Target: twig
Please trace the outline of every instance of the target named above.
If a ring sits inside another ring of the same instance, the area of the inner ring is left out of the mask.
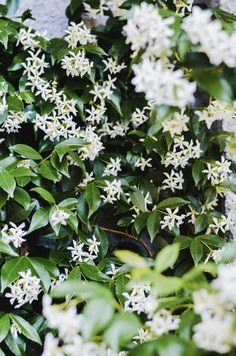
[[[153,258],[153,254],[149,247],[145,242],[143,239],[138,239],[134,236],[126,232],[117,230],[104,227],[100,226],[100,227],[102,230],[125,236],[138,242],[145,248],[149,255],[149,257]]]

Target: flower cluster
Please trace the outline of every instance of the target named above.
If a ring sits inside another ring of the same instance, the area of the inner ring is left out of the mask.
[[[16,226],[14,223],[10,222],[10,227],[6,225],[3,228],[0,232],[1,236],[3,241],[8,244],[12,243],[15,248],[19,248],[26,240],[23,237],[28,234],[27,233],[24,229],[25,227],[25,223],[20,224],[19,226]]]
[[[93,237],[87,240],[87,244],[86,245],[82,242],[78,243],[77,242],[76,240],[73,240],[73,246],[70,246],[66,249],[70,251],[72,259],[72,261],[81,262],[90,262],[90,263],[96,259],[98,256],[100,243],[96,238],[94,234]]]
[[[200,44],[200,51],[204,52],[208,56],[211,63],[215,65],[219,65],[224,61],[228,67],[235,67],[236,63],[235,45],[236,43],[236,31],[229,35],[226,31],[223,30],[220,22],[216,20],[211,20],[212,12],[209,10],[203,10],[198,7],[194,7],[192,12],[189,16],[184,19],[182,27],[185,30],[193,44]]]
[[[12,284],[9,285],[10,291],[10,292],[5,294],[6,298],[10,298],[10,303],[13,304],[16,302],[15,308],[19,308],[26,303],[30,303],[30,305],[33,301],[38,299],[38,297],[42,290],[40,284],[41,280],[35,276],[32,275],[31,269],[26,270],[28,271],[23,272],[19,272],[19,277],[17,281]]]

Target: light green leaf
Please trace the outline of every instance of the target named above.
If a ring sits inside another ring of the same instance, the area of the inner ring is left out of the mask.
[[[84,315],[86,321],[83,325],[82,334],[85,339],[88,340],[93,336],[96,335],[104,329],[111,319],[113,314],[113,308],[111,303],[109,303],[107,299],[97,298],[99,299],[94,299],[88,302],[83,311],[83,315]]]
[[[177,260],[179,255],[179,249],[180,251],[179,245],[178,243],[174,243],[174,244],[164,247],[158,254],[155,261],[155,270],[160,273],[173,266]]]
[[[110,324],[108,329],[106,330],[104,334],[104,338],[106,342],[111,348],[114,352],[116,352],[120,351],[121,347],[131,340],[138,332],[138,328],[140,327],[140,323],[138,319],[134,314],[126,313],[123,313],[125,312],[115,315],[115,316]]]
[[[120,250],[115,252],[116,257],[117,257],[124,263],[125,263],[130,266],[136,268],[148,268],[148,266],[144,258],[135,253],[131,251],[125,250]]]

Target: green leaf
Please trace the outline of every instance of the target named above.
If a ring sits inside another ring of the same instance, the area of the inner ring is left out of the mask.
[[[16,187],[16,183],[13,177],[9,174],[7,170],[3,169],[1,169],[0,172],[0,187],[12,198],[13,198],[15,189]]]
[[[146,204],[145,205],[145,200],[144,196],[142,192],[138,190],[134,190],[136,191],[130,193],[130,198],[134,206],[138,208],[141,212],[143,212],[147,211]]]
[[[17,188],[15,189],[13,199],[19,203],[19,204],[23,206],[25,210],[28,210],[30,206],[30,197],[28,193],[23,189],[19,187],[15,187]]]
[[[135,253],[131,251],[125,250],[120,250],[115,252],[116,257],[117,257],[124,263],[125,263],[130,266],[136,268],[148,268],[148,266],[144,258]]]
[[[40,160],[44,159],[42,157],[36,150],[29,146],[24,144],[18,144],[13,146],[12,147],[11,145],[10,150],[18,153],[21,157],[34,160]]]
[[[134,226],[137,233],[138,235],[142,230],[147,224],[147,219],[149,215],[149,212],[145,212],[140,214],[135,218],[134,222]]]
[[[105,56],[107,55],[105,51],[100,47],[96,45],[92,44],[86,44],[88,45],[84,45],[77,47],[80,49],[84,49],[85,51],[86,52],[99,55],[100,56]]]
[[[205,229],[205,228],[209,226],[209,220],[207,214],[200,214],[196,219],[194,226],[195,228],[195,234],[199,233],[200,232]]]
[[[25,270],[29,268],[29,265],[28,260],[24,257],[19,257],[11,259],[4,263],[1,270],[1,292],[5,292],[3,291],[13,282],[19,277],[18,273]]]
[[[108,238],[105,232],[97,226],[96,225],[94,233],[97,240],[100,242],[99,251],[100,256],[103,257],[107,254],[109,246],[109,243]]]
[[[84,0],[71,0],[70,3],[69,7],[72,15],[74,14],[76,10],[80,7],[83,1]]]
[[[177,207],[183,206],[184,205],[189,204],[189,201],[187,201],[181,198],[175,197],[171,197],[173,198],[168,198],[164,200],[157,205],[157,209],[164,210],[167,208],[173,209]]]
[[[231,86],[228,80],[222,76],[222,74],[217,71],[200,68],[202,69],[195,69],[192,71],[192,75],[195,80],[201,89],[207,92],[208,94],[216,99],[224,101],[231,101],[233,97],[232,87]]]
[[[138,332],[138,328],[140,327],[140,323],[137,317],[133,314],[121,312],[120,314],[115,315],[115,316],[110,324],[108,329],[106,330],[104,334],[104,338],[106,342],[111,348],[114,352],[118,352],[122,346],[129,342]]]
[[[38,277],[40,278],[41,282],[42,285],[45,292],[48,292],[51,282],[50,276],[48,271],[42,263],[36,259],[32,258],[28,258],[28,261],[33,270]]]
[[[204,242],[209,245],[212,246],[216,247],[221,248],[227,244],[226,240],[219,236],[215,235],[214,235],[208,234],[210,235],[200,235],[197,237],[200,241]]]
[[[35,212],[32,218],[31,223],[29,228],[28,233],[32,233],[31,232],[41,228],[45,226],[49,223],[49,208],[41,208]]]
[[[182,289],[183,285],[183,283],[181,279],[176,277],[167,277],[163,275],[157,274],[158,275],[154,275],[154,286],[156,293],[160,296],[166,296],[175,293],[181,289]]]
[[[53,38],[49,43],[52,53],[53,58],[58,61],[62,61],[61,60],[65,55],[69,53],[70,49],[68,48],[68,44],[64,39],[60,38]]]
[[[107,301],[107,299],[97,298],[99,299],[95,299],[88,302],[83,311],[83,315],[84,315],[86,321],[83,325],[82,334],[85,339],[85,340],[89,340],[92,336],[96,335],[104,329],[111,319],[113,314],[113,309],[112,304]]]
[[[12,321],[16,323],[19,328],[24,336],[25,336],[29,339],[41,345],[42,344],[39,336],[38,333],[32,325],[24,319],[18,315],[16,314],[11,313],[9,315]]]
[[[86,200],[88,204],[89,208],[89,212],[88,217],[89,219],[93,213],[98,209],[101,203],[100,194],[99,190],[96,186],[94,182],[93,182],[89,184],[88,185],[86,188]]]
[[[11,256],[18,256],[18,255],[11,247],[11,246],[6,243],[2,241],[0,241],[0,252]]]
[[[35,187],[37,188],[32,188],[31,191],[33,191],[37,193],[45,200],[51,204],[55,204],[55,200],[53,196],[45,189],[40,187]]]
[[[189,344],[183,340],[174,335],[165,335],[158,339],[158,342],[156,342],[157,350],[159,356],[174,356],[172,355],[178,356],[193,355],[197,355],[197,353],[195,345]]]
[[[10,319],[8,314],[5,314],[0,317],[0,343],[4,340],[8,333],[10,329]]]
[[[203,255],[203,249],[201,241],[197,238],[194,238],[191,243],[190,246],[190,250],[193,260],[196,266],[198,264],[201,259]]]
[[[22,100],[21,100],[16,96],[8,96],[7,99],[8,110],[13,111],[23,111],[24,107]]]
[[[17,178],[22,177],[34,177],[38,176],[29,169],[25,167],[18,167],[15,169],[10,171],[10,174],[15,177]]]
[[[78,203],[78,199],[76,198],[69,198],[65,199],[58,204],[59,207],[70,209],[75,208],[76,204]]]
[[[179,252],[180,248],[178,243],[174,243],[174,244],[164,247],[158,254],[155,261],[155,270],[160,273],[164,271],[170,267],[174,267],[173,266],[177,260],[179,255]]]
[[[107,298],[110,299],[112,298],[112,294],[110,290],[100,284],[93,282],[84,282],[76,280],[77,281],[71,280],[73,281],[66,281],[59,285],[54,287],[51,293],[51,296],[55,298],[59,298],[64,297],[68,295],[77,296],[82,298],[86,300],[87,299]]]
[[[54,182],[60,181],[59,180],[59,179],[57,171],[54,169],[49,161],[43,161],[40,167],[40,174],[45,178]]]
[[[85,263],[81,263],[80,266],[81,271],[85,276],[91,280],[95,281],[104,282],[109,282],[110,280],[110,278],[105,274],[100,271],[97,266],[91,265]]]
[[[150,235],[151,241],[151,243],[154,239],[159,230],[160,226],[160,222],[161,218],[159,213],[157,213],[159,212],[155,210],[151,212],[147,220],[147,227],[149,235]]]
[[[203,179],[204,175],[205,174],[201,172],[204,170],[205,166],[205,164],[201,161],[198,160],[194,162],[192,168],[192,173],[194,181],[196,186],[198,186],[199,182]]]

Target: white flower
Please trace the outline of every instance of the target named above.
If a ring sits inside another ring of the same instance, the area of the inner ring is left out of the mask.
[[[165,309],[161,309],[160,311],[155,314],[152,320],[146,322],[145,325],[149,327],[152,332],[157,336],[160,336],[169,332],[170,331],[178,329],[180,322],[180,318],[176,316],[173,316],[169,311]]]
[[[36,52],[30,51],[28,52],[29,56],[29,57],[26,58],[26,63],[22,63],[22,65],[25,69],[23,73],[23,74],[27,74],[29,76],[32,72],[32,75],[39,75],[43,74],[45,70],[49,65],[45,60],[45,54],[42,54],[41,57],[39,56],[41,53],[41,49],[40,49]]]
[[[102,198],[104,203],[108,203],[114,204],[112,203],[120,199],[120,196],[122,192],[121,181],[119,180],[114,179],[112,182],[106,181],[105,182],[106,186],[104,188],[104,192],[107,194],[100,197]]]
[[[21,329],[18,324],[13,321],[12,322],[10,329],[11,333],[14,339],[15,337],[15,340],[18,336],[18,335],[22,333]]]
[[[174,171],[175,170],[171,170],[170,174],[166,172],[164,172],[164,174],[167,178],[164,180],[163,181],[163,187],[164,189],[169,188],[173,193],[175,190],[179,190],[183,189],[183,182],[184,184],[183,174],[181,170],[179,173]]]
[[[123,63],[119,64],[111,57],[110,57],[106,60],[101,61],[105,64],[105,68],[104,71],[109,71],[110,74],[116,74],[118,73],[125,68],[126,68],[126,65]]]
[[[169,132],[172,137],[174,137],[174,135],[179,135],[184,131],[188,131],[188,128],[186,124],[189,122],[189,118],[185,113],[184,115],[184,110],[185,109],[181,110],[181,113],[177,112],[174,113],[173,117],[167,120],[165,120],[162,124],[164,133],[165,132]]]
[[[207,179],[210,180],[212,185],[217,185],[221,183],[229,178],[229,174],[232,172],[229,167],[230,167],[231,163],[230,161],[227,161],[222,155],[221,160],[222,161],[217,161],[213,163],[207,163],[207,169],[203,170],[202,172],[207,174]]]
[[[225,248],[224,246],[223,248],[215,250],[212,251],[211,255],[214,261],[217,263],[221,261],[224,255],[226,249]]]
[[[67,35],[66,34],[65,39],[68,43],[68,47],[72,49],[76,47],[78,43],[81,45],[96,43],[96,36],[95,36],[90,33],[90,29],[87,28],[83,21],[81,21],[81,22],[77,24],[73,22],[70,23],[70,25],[66,31]]]
[[[131,18],[128,19],[127,25],[124,26],[124,31],[127,38],[126,41],[127,43],[131,43],[131,48],[133,51],[141,49],[149,48],[150,51],[155,54],[156,57],[164,56],[170,52],[171,41],[170,39],[175,32],[169,27],[174,21],[173,17],[162,18],[158,11],[158,8],[151,4],[143,2],[139,7],[135,7]],[[153,49],[154,46],[155,52]]]
[[[34,49],[40,46],[39,42],[34,38],[37,36],[36,33],[32,32],[33,31],[29,26],[28,29],[21,28],[18,34],[18,40],[16,44],[17,46],[20,44],[22,44],[25,50],[29,48]]]
[[[225,62],[228,67],[235,67],[236,63],[235,44],[236,46],[236,32],[229,34],[225,31],[222,28],[220,21],[211,19],[213,13],[209,10],[203,10],[200,8],[195,6],[191,14],[183,20],[182,28],[185,30],[193,44],[200,44],[200,51],[206,53],[211,63],[217,66],[224,62]]]
[[[15,282],[14,283],[9,285],[9,287],[11,291],[5,295],[8,298],[10,298],[10,303],[13,304],[17,301],[15,308],[19,308],[23,305],[28,302],[31,304],[33,301],[38,299],[38,295],[39,295],[41,291],[41,287],[40,284],[41,280],[35,276],[32,276],[31,270],[29,269],[25,272],[20,272],[18,273],[20,278]]]
[[[54,225],[59,225],[57,224],[63,225],[67,225],[67,221],[70,216],[70,214],[65,212],[64,210],[57,208],[52,214],[51,219],[51,223]]]
[[[152,167],[152,164],[150,162],[153,160],[150,158],[146,159],[143,157],[139,157],[135,164],[135,167],[140,167],[141,171],[144,171],[146,167]]]
[[[97,105],[96,107],[92,106],[91,109],[86,109],[86,113],[87,113],[90,115],[86,117],[85,120],[92,123],[93,125],[95,124],[99,124],[104,116],[104,115],[106,111],[106,107],[104,106],[104,102],[102,101],[101,105]]]
[[[130,294],[126,292],[123,295],[125,299],[124,310],[130,312],[135,312],[139,314],[146,311],[146,303],[148,299],[148,296],[150,292],[150,285],[146,284],[137,284],[132,287],[132,290]]]
[[[88,246],[89,253],[96,256],[96,258],[99,252],[99,247],[101,244],[101,242],[96,240],[95,234],[94,236],[93,234],[92,239],[88,239],[87,241],[89,248]]]
[[[135,128],[136,128],[142,124],[149,119],[149,115],[148,117],[145,113],[145,108],[141,110],[138,108],[136,108],[134,112],[132,114],[131,121],[134,127]]]
[[[85,52],[84,50],[80,50],[76,53],[72,52],[72,51],[62,59],[61,64],[62,64],[62,68],[66,70],[66,72],[67,76],[78,77],[78,76],[82,77],[86,74],[90,74],[93,63],[89,61],[89,59],[85,57]]]
[[[166,227],[170,230],[172,230],[175,226],[180,227],[181,224],[183,224],[183,220],[184,220],[185,216],[184,214],[178,215],[179,209],[178,207],[173,211],[169,208],[166,209],[167,214],[165,215],[163,219],[160,223],[161,225],[161,229],[163,229]]]
[[[43,314],[46,318],[48,322],[50,327],[53,328],[58,329],[58,334],[59,338],[66,342],[71,342],[77,335],[81,330],[83,324],[84,318],[82,314],[78,315],[77,312],[76,307],[70,307],[67,309],[62,309],[60,306],[51,304],[52,300],[48,295],[44,295],[43,300]]]
[[[205,121],[206,124],[208,129],[210,129],[213,123],[218,120],[225,120],[227,121],[233,118],[236,118],[236,112],[234,107],[228,103],[217,101],[219,100],[215,100],[210,103],[210,104],[207,108],[207,109],[200,111],[195,111],[195,114],[199,116],[199,121]]]
[[[54,337],[51,333],[48,333],[45,338],[43,352],[41,356],[62,356],[66,355],[64,353],[58,345],[59,345],[59,339]]]
[[[11,133],[18,133],[20,128],[21,128],[21,124],[26,122],[28,117],[28,114],[23,112],[17,111],[10,111],[5,121],[3,122],[2,127],[8,134]]]
[[[145,330],[141,328],[139,328],[138,331],[138,335],[133,338],[135,344],[139,343],[141,344],[145,342],[150,341],[153,337],[149,331],[150,330]]]
[[[126,356],[127,354],[127,352],[123,351],[117,353],[112,351],[109,347],[106,351],[106,355],[105,353],[104,356]],[[103,356],[102,354],[101,356]]]
[[[6,98],[7,97],[3,96],[0,101],[0,114],[2,114],[7,110],[8,106],[6,102]]]
[[[228,353],[233,345],[235,345],[236,340],[236,336],[233,327],[233,314],[226,314],[223,316],[219,316],[217,315],[211,318],[205,319],[193,327],[194,332],[193,339],[197,346],[205,350],[214,351],[223,354]]]
[[[184,15],[186,11],[191,12],[194,0],[174,0],[174,3],[176,7],[176,11],[180,16],[184,16]]]
[[[123,124],[125,123],[120,122],[116,122],[116,123],[113,127],[112,125],[112,130],[110,130],[110,137],[113,138],[117,137],[118,136],[123,136],[121,137],[125,136],[127,129],[125,125]]]
[[[222,214],[220,218],[213,217],[213,224],[212,222],[209,226],[209,229],[212,229],[215,233],[216,234],[220,233],[218,232],[220,231],[224,233],[230,230],[230,227],[233,223],[230,217],[228,216],[229,217],[223,215]]]
[[[224,302],[217,293],[210,293],[208,290],[204,289],[199,289],[193,293],[194,310],[197,314],[201,315],[202,319],[206,319],[211,317],[215,315],[224,315],[226,308],[224,304]]]
[[[218,268],[218,276],[212,283],[213,287],[217,290],[219,294],[224,301],[231,304],[236,305],[236,292],[235,288],[236,278],[236,262],[232,262],[232,263],[225,265],[219,265]]]
[[[188,163],[190,159],[195,159],[200,157],[202,152],[201,148],[200,147],[200,143],[197,139],[195,144],[195,146],[192,139],[189,143],[188,141],[184,141],[184,137],[182,136],[176,136],[174,139],[174,145],[172,151],[167,152],[166,157],[162,159],[162,163],[167,167],[170,165],[174,166],[175,169],[180,168],[178,167],[185,168]]]
[[[72,260],[72,261],[76,261],[83,262],[83,258],[86,256],[86,252],[83,251],[84,243],[80,243],[78,244],[76,240],[73,240],[72,243],[73,243],[73,247],[70,246],[66,248],[71,252]]]
[[[106,176],[116,176],[119,174],[117,173],[121,171],[121,159],[117,157],[118,158],[112,159],[114,158],[110,158],[110,161],[105,168],[103,175]]]
[[[114,17],[120,16],[124,15],[127,11],[126,9],[121,9],[120,6],[126,1],[124,0],[105,0],[105,3],[108,8],[109,9],[110,9]]]
[[[78,186],[79,190],[85,188],[88,184],[88,183],[92,182],[95,178],[93,176],[93,172],[89,173],[87,172],[85,173],[85,177],[82,181]],[[76,192],[77,194],[77,189]]]
[[[58,277],[59,278],[56,278],[52,279],[51,285],[51,289],[52,288],[57,285],[59,285],[65,281],[68,277],[69,272],[68,268],[65,268],[64,271],[64,273],[60,273]]]
[[[161,60],[154,62],[148,58],[144,58],[140,64],[136,64],[132,66],[135,76],[132,81],[132,82],[135,87],[136,92],[144,92],[147,100],[154,100],[158,106],[163,104],[173,106],[183,107],[190,103],[194,101],[194,93],[196,89],[196,84],[188,82],[184,77],[184,75],[181,69],[175,70],[171,69]]]
[[[17,227],[14,223],[10,222],[9,224],[10,226],[9,228],[6,224],[0,232],[1,234],[2,239],[5,243],[10,244],[8,243],[13,243],[14,247],[17,248],[21,247],[22,243],[27,240],[25,240],[23,237],[28,234],[27,233],[24,229],[25,227],[25,223],[23,223]]]

